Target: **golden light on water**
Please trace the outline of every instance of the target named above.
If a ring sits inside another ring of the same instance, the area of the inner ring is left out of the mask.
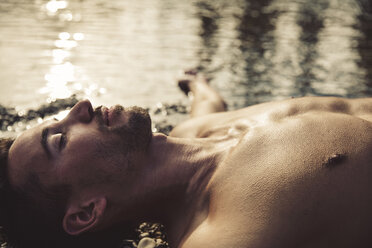
[[[68,2],[66,1],[58,1],[52,0],[47,3],[45,7],[46,7],[47,11],[52,14],[52,13],[56,13],[58,10],[67,8],[68,4]]]
[[[83,87],[81,83],[75,83],[73,87],[74,87],[75,90],[80,91],[84,88]]]
[[[58,37],[62,40],[67,40],[72,36],[67,32],[62,32],[60,33],[59,33]]]
[[[50,103],[57,98],[69,97],[74,94],[79,98],[87,98],[99,104],[112,104],[154,106],[159,100],[170,103],[177,102],[182,96],[174,83],[176,70],[188,68],[199,68],[212,78],[212,83],[235,109],[256,103],[295,96],[316,95],[334,95],[356,97],[363,97],[372,95],[371,17],[372,13],[370,0],[274,1],[245,0],[231,1],[187,1],[75,0],[2,0],[0,4],[1,19],[0,28],[0,62],[2,85],[0,105],[16,106],[20,116],[28,114],[21,109],[36,108],[38,104]],[[14,125],[6,130],[17,132],[27,126]]]
[[[53,58],[53,62],[56,64],[62,64],[65,60],[67,58],[71,56],[71,52],[61,49],[53,49],[52,54]]]
[[[68,32],[61,32],[57,35],[59,39],[55,40],[54,44],[57,48],[52,50],[52,56],[54,65],[52,66],[47,74],[45,74],[44,78],[47,82],[45,86],[39,90],[39,93],[48,95],[50,101],[60,98],[66,98],[72,96],[72,90],[77,91],[81,91],[83,88],[82,84],[76,82],[75,71],[75,66],[71,62],[67,61],[71,56],[71,49],[77,46],[78,44],[76,40],[84,40],[84,33],[75,33],[72,35]],[[62,7],[65,6],[61,4],[58,6]],[[70,40],[71,37],[75,40]]]
[[[74,33],[73,35],[73,39],[77,41],[83,40],[84,38],[84,34],[82,33]]]
[[[98,86],[97,84],[92,84],[84,90],[84,92],[86,96],[90,96],[92,93],[97,91],[98,89],[99,91]]]
[[[48,101],[51,102],[59,98],[69,98],[74,92],[81,91],[87,96],[91,95],[93,93],[103,94],[106,89],[99,88],[97,84],[91,84],[87,87],[84,87],[82,83],[76,81],[76,66],[69,61],[75,47],[78,45],[78,41],[84,40],[84,34],[80,32],[75,33],[63,32],[58,33],[58,39],[54,41],[55,49],[53,49],[51,53],[54,65],[50,67],[50,71],[43,76],[46,81],[46,85],[39,90],[39,93],[48,95]]]
[[[73,48],[77,46],[77,42],[73,40],[56,40],[54,43],[56,47],[60,48],[69,49]]]
[[[62,21],[71,21],[73,20],[73,16],[71,12],[65,12],[67,13],[63,13],[59,14],[59,19]]]
[[[75,82],[75,66],[69,62],[65,62],[65,63],[57,65],[52,66],[49,73],[48,73],[43,77],[47,82],[46,86],[40,89],[39,93],[43,94],[47,94],[53,99],[61,98],[65,98],[70,97],[72,93],[69,88],[68,85],[69,82]]]

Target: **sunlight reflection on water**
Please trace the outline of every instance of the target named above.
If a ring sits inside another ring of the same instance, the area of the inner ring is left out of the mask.
[[[19,111],[35,108],[46,102],[75,95],[92,100],[95,105],[106,104],[141,105],[150,108],[160,102],[187,104],[187,100],[178,89],[175,82],[179,72],[184,69],[197,68],[211,78],[211,84],[220,91],[232,109],[260,102],[307,95],[332,95],[350,97],[363,97],[372,95],[372,16],[371,2],[367,0],[327,0],[311,1],[273,0],[244,0],[220,1],[204,0],[182,1],[158,0],[125,1],[117,0],[108,1],[100,0],[81,1],[75,0],[62,1],[52,0],[2,0],[0,4],[0,74],[1,80],[0,104],[15,107]]]
[[[45,3],[45,8],[46,8],[49,14],[55,14],[58,10],[63,9],[64,9],[68,6],[68,2],[66,1],[59,1],[51,0],[53,1],[49,1],[46,5]],[[44,5],[43,6],[44,8]]]

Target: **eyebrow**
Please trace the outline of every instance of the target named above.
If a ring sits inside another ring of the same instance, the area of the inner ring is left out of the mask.
[[[49,129],[48,128],[44,128],[42,131],[41,136],[41,144],[44,150],[48,157],[49,159],[51,155],[51,153],[48,147],[47,140],[48,135],[49,131]]]

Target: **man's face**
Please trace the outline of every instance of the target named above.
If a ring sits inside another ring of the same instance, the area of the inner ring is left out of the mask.
[[[10,150],[9,157],[9,180],[12,185],[19,186],[24,185],[31,176],[37,176],[41,184],[47,187],[62,184],[69,185],[76,190],[93,185],[102,185],[116,183],[127,173],[136,170],[135,166],[146,151],[152,136],[150,118],[146,111],[137,107],[126,109],[120,106],[116,106],[109,109],[102,107],[93,110],[90,101],[80,101],[71,110],[67,117],[60,121],[48,121],[32,129],[26,131],[15,141]]]

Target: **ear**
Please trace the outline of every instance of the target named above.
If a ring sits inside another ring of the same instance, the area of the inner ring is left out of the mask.
[[[73,203],[69,204],[67,210],[63,219],[63,227],[66,233],[73,235],[78,235],[91,229],[97,226],[102,218],[106,208],[107,201],[105,197],[96,197],[83,202]]]

